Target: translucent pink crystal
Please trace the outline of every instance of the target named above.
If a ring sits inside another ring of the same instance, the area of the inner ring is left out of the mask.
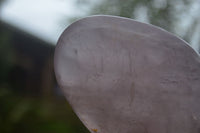
[[[56,47],[55,56],[55,71],[57,80],[67,99],[80,119],[91,132],[96,133],[200,133],[200,60],[199,56],[187,43],[168,32],[155,26],[138,22],[133,20],[119,17],[109,16],[94,16],[82,19],[69,26],[63,33],[60,38]]]

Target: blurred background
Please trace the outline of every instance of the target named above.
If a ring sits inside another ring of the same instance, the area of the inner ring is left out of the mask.
[[[198,53],[200,50],[200,0],[0,0],[0,133],[75,133],[88,133],[88,131],[82,124],[72,110],[70,106],[65,99],[60,89],[57,85],[53,69],[53,55],[57,40],[60,35],[67,26],[78,19],[91,15],[100,14],[116,15],[135,19],[142,22],[150,23],[163,28],[186,40]]]

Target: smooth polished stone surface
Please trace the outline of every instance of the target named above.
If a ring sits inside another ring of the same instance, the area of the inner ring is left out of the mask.
[[[56,47],[55,56],[55,72],[58,83],[63,90],[66,97],[69,102],[80,119],[92,133],[200,133],[200,60],[199,56],[187,43],[163,29],[147,24],[142,23],[129,19],[111,16],[93,16],[79,20],[68,27],[61,36]]]

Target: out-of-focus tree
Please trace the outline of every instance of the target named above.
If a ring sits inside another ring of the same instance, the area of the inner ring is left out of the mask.
[[[144,22],[150,23],[157,26],[161,27],[171,32],[176,34],[195,46],[196,50],[199,50],[199,45],[197,45],[200,41],[200,35],[196,32],[200,30],[200,17],[197,12],[199,11],[200,13],[200,1],[192,0],[100,0],[102,1],[98,1],[91,7],[90,14],[90,15],[99,14],[113,15],[131,18]],[[89,0],[85,0],[86,2],[91,1]],[[83,2],[80,4],[84,5]],[[193,40],[196,39],[196,41]],[[196,9],[193,8],[198,8]]]
[[[6,81],[8,74],[9,70],[12,66],[13,60],[13,55],[12,48],[10,44],[10,36],[11,36],[9,32],[1,29],[4,29],[2,28],[1,28],[2,24],[0,23],[0,74],[1,72],[0,77],[0,83],[6,83]]]
[[[0,77],[0,88],[4,86],[6,83],[7,78],[9,71],[12,66],[13,62],[13,53],[11,44],[10,40],[11,42],[11,33],[8,31],[4,30],[3,26],[4,26],[0,20],[0,74],[1,72]],[[0,0],[0,9],[2,5],[5,0]]]
[[[1,4],[1,3],[5,0],[0,0],[0,6]]]
[[[105,14],[110,14],[124,17],[138,19],[142,21],[148,22],[155,25],[162,27],[165,29],[172,31],[175,21],[177,21],[178,17],[179,17],[178,12],[183,12],[184,8],[189,7],[190,2],[186,0],[125,0],[127,1],[121,0],[111,0],[107,1],[105,0],[102,2],[97,4],[95,8],[91,10],[96,14],[102,13]],[[182,7],[178,9],[177,6]]]
[[[0,0],[0,9],[1,11],[1,7],[4,2],[6,2],[6,0]]]

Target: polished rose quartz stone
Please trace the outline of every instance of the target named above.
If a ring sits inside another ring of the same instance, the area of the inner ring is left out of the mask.
[[[89,130],[93,133],[200,133],[200,59],[198,54],[184,41],[170,33],[162,29],[155,26],[135,21],[130,19],[118,17],[101,15],[103,16],[94,16],[85,18],[78,21],[69,26],[62,34],[56,47],[55,56],[55,71],[57,80],[65,95],[68,101],[80,119]]]

